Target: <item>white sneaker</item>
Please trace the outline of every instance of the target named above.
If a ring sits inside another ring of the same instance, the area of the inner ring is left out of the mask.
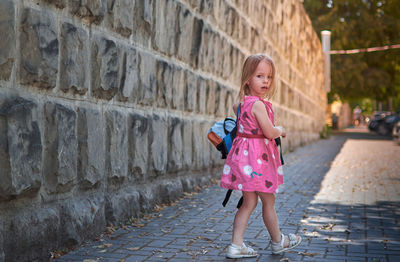
[[[243,243],[241,247],[237,246],[238,245],[231,244],[229,245],[228,250],[226,256],[228,258],[242,258],[255,257],[257,256],[257,252],[253,249],[250,247],[248,247]]]

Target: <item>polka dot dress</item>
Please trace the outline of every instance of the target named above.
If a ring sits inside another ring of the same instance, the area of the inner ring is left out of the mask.
[[[249,138],[236,136],[231,149],[227,157],[223,170],[221,180],[221,187],[229,189],[245,191],[254,191],[271,193],[275,193],[279,185],[283,183],[283,170],[280,159],[279,150],[274,140],[263,138]],[[260,100],[257,96],[246,96],[241,107],[238,125],[238,132],[244,134],[263,135],[257,121],[251,112],[252,107],[255,101]],[[266,107],[271,122],[274,123],[274,115],[271,103],[267,101],[262,100]]]

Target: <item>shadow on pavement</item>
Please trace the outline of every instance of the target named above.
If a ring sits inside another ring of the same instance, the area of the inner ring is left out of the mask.
[[[388,148],[400,153],[396,146],[390,143],[391,138],[365,132],[354,132],[346,130],[346,132],[337,132],[331,139],[318,141],[317,143],[301,148],[288,155],[285,177],[284,191],[278,194],[276,206],[281,228],[284,233],[295,232],[303,236],[303,242],[299,247],[280,256],[271,255],[267,245],[258,261],[400,261],[400,199],[399,194],[400,168],[398,164],[391,169],[380,163],[384,160],[377,158],[368,160],[364,157],[370,153],[364,149],[357,149],[361,145],[379,145],[374,148],[380,153]],[[334,179],[325,180],[327,176],[346,177],[350,182],[334,184]],[[382,180],[377,176],[369,176],[369,172],[382,172]],[[354,185],[352,192],[348,192],[342,185]],[[389,189],[393,192],[386,192],[385,183],[395,185]],[[392,201],[379,201],[387,194]],[[357,150],[363,150],[363,154],[359,153],[361,159],[357,159]],[[397,156],[392,156],[394,164]],[[352,156],[352,160],[344,156]],[[298,189],[292,193],[293,187]],[[358,196],[352,204],[354,196]],[[353,179],[360,179],[359,183]],[[321,191],[325,191],[320,198]],[[360,203],[364,197],[364,203]]]

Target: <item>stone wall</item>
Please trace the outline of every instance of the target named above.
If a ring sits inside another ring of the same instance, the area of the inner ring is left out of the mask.
[[[206,139],[207,130],[214,121],[233,114],[231,108],[237,97],[242,65],[246,56],[252,53],[267,52],[275,60],[277,68],[277,93],[273,100],[278,124],[288,128],[288,137],[283,144],[286,150],[316,139],[324,121],[326,95],[323,89],[323,57],[320,43],[299,0],[268,1],[202,0],[0,0],[0,261],[45,260],[53,249],[77,244],[102,232],[108,222],[116,223],[152,209],[156,203],[173,201],[183,193],[219,177],[222,162],[219,154]]]

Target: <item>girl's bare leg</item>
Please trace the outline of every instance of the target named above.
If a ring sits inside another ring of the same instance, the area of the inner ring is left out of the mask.
[[[270,193],[257,192],[257,193],[260,198],[262,202],[262,212],[264,223],[270,235],[273,242],[277,243],[281,241],[281,232],[279,228],[277,214],[274,206],[275,202],[275,195]],[[289,240],[286,236],[283,244],[284,248],[289,246]],[[298,238],[299,240],[299,236],[295,236]]]
[[[235,215],[233,226],[232,241],[232,243],[236,245],[241,246],[243,242],[244,234],[246,230],[250,216],[257,204],[258,199],[258,195],[254,192],[247,192],[243,191],[243,201],[242,205]]]
[[[273,242],[279,242],[281,239],[281,234],[278,223],[278,220],[274,205],[275,205],[275,195],[270,193],[266,193],[258,192],[256,193],[260,196],[262,203],[262,214],[264,223],[270,235]]]

